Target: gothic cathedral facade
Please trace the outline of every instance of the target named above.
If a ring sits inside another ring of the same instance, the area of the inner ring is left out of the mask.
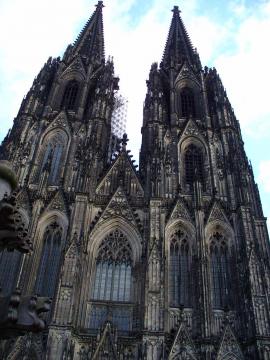
[[[238,360],[247,359],[270,360],[270,247],[266,223],[252,169],[245,153],[239,125],[216,69],[202,67],[199,56],[192,46],[181,18],[179,9],[175,6],[162,61],[151,66],[144,108],[139,169],[135,166],[127,146],[127,137],[123,136],[118,152],[108,158],[108,146],[111,134],[111,118],[118,84],[112,59],[105,60],[102,16],[103,4],[99,1],[94,12],[73,45],[68,46],[62,58],[49,59],[35,79],[15,118],[13,127],[2,143],[1,158],[9,160],[14,166],[20,185],[17,196],[23,218],[28,225],[34,247],[32,255],[0,253],[0,279],[3,293],[10,293],[18,286],[24,294],[35,293],[53,298],[51,311],[46,316],[48,327],[44,333],[27,335],[1,344],[2,358],[10,360],[29,359],[112,359],[127,360],[136,359],[159,360],[172,359]]]

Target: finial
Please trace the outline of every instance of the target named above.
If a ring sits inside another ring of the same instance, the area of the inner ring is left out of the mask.
[[[182,12],[180,11],[178,6],[174,6],[174,9],[173,7],[172,12],[175,14],[173,15],[178,15]]]
[[[98,4],[95,6],[98,8],[103,8],[104,7],[103,2],[104,1],[98,1]]]
[[[124,133],[121,141],[124,148],[126,146],[127,144],[127,143],[129,140],[126,133]]]

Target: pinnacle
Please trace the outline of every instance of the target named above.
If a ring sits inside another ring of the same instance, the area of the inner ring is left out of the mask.
[[[172,11],[174,14],[175,15],[179,15],[181,13],[181,9],[180,11],[178,6],[174,6],[174,9],[173,7]]]
[[[106,6],[103,5],[103,1],[98,1],[98,4],[94,6],[98,7],[97,8],[97,9],[101,8],[101,9]]]

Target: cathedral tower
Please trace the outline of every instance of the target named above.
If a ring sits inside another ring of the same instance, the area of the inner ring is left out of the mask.
[[[217,71],[202,67],[198,53],[193,47],[181,18],[179,9],[175,6],[162,61],[151,66],[144,107],[139,171],[135,166],[127,146],[127,135],[123,136],[119,151],[108,163],[112,116],[118,85],[112,60],[105,60],[102,16],[103,4],[99,1],[94,12],[73,45],[68,46],[63,58],[48,59],[22,103],[13,127],[1,146],[1,157],[12,162],[20,183],[17,196],[22,216],[28,224],[34,250],[31,256],[5,252],[0,255],[0,279],[3,293],[9,293],[18,286],[24,294],[35,293],[53,298],[53,306],[46,318],[48,328],[43,334],[20,337],[14,342],[2,342],[1,355],[3,359],[103,359],[136,360],[178,359],[233,360],[247,359],[270,360],[270,248],[266,223],[251,166],[245,154],[240,128]]]

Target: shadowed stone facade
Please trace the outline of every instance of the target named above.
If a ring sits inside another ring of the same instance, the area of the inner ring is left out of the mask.
[[[22,216],[29,225],[34,250],[32,255],[2,254],[0,265],[2,292],[9,292],[17,286],[24,292],[53,297],[52,311],[47,316],[48,330],[42,334],[30,335],[2,343],[0,357],[6,359],[117,359],[121,360],[142,359],[200,359],[211,360],[270,359],[270,263],[270,249],[266,223],[251,166],[245,154],[239,125],[219,77],[215,69],[202,68],[198,54],[193,48],[181,19],[179,9],[175,7],[162,62],[151,66],[144,109],[139,170],[135,167],[127,147],[127,136],[123,137],[121,148],[112,163],[108,163],[108,147],[111,131],[111,119],[118,83],[111,58],[105,62],[101,0],[75,43],[68,47],[62,59],[49,59],[35,79],[32,87],[23,101],[13,127],[1,146],[1,157],[12,162],[19,178],[20,188],[17,198]]]

